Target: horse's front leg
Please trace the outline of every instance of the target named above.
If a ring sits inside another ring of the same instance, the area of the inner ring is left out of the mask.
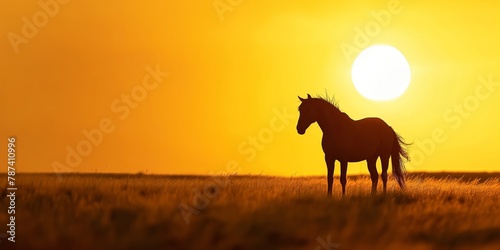
[[[346,185],[347,179],[346,177],[347,171],[348,162],[341,162],[341,171],[340,180],[342,187],[342,196],[346,195],[345,194]]]
[[[332,195],[333,180],[333,176],[335,164],[335,159],[333,156],[329,155],[325,155],[325,160],[327,167],[327,179],[328,185],[327,192],[327,196],[331,197]]]

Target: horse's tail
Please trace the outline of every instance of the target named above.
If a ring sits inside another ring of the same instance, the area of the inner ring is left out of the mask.
[[[405,176],[406,170],[404,164],[404,160],[408,161],[410,160],[408,152],[404,147],[411,145],[404,142],[403,138],[399,135],[393,130],[394,134],[394,139],[392,148],[391,152],[392,168],[392,172],[400,187],[404,190],[405,188]]]

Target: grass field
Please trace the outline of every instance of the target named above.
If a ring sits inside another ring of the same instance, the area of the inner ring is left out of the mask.
[[[407,192],[401,192],[391,177],[386,195],[369,196],[371,184],[367,176],[351,176],[348,180],[346,197],[340,198],[340,185],[337,178],[334,182],[334,198],[326,198],[326,177],[291,178],[256,176],[204,177],[186,176],[114,175],[64,175],[60,181],[55,175],[41,174],[17,174],[16,221],[16,244],[1,238],[0,249],[362,249],[500,249],[500,174],[421,174],[409,174]],[[0,216],[1,224],[8,224],[6,190],[3,186]]]

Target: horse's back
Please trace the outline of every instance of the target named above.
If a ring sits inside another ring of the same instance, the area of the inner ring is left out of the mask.
[[[385,121],[378,117],[367,117],[356,121],[356,123],[361,124],[369,124],[375,126],[381,126],[381,127],[385,126],[389,126]]]
[[[392,134],[392,129],[385,121],[380,118],[376,117],[368,117],[355,121],[356,126],[355,126],[358,133],[360,132],[362,133],[366,131],[367,133],[372,134],[378,134],[383,133],[380,135],[387,136],[391,134]]]
[[[379,157],[385,157],[390,155],[393,142],[394,134],[393,130],[386,122],[379,118],[375,117],[368,117],[358,120],[350,120],[350,122],[342,123],[335,134],[328,134],[324,133],[322,142],[322,146],[325,153],[334,155],[337,160],[347,162],[357,162],[369,159],[373,159]]]
[[[366,147],[371,148],[377,155],[386,154],[391,150],[393,139],[394,133],[391,127],[383,120],[377,117],[368,117],[355,121],[356,127],[353,131],[353,134],[357,142],[361,148]]]

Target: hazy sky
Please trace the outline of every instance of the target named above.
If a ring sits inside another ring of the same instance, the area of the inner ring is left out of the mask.
[[[139,172],[175,174],[207,174],[211,172],[229,172],[288,175],[324,174],[326,169],[320,143],[322,131],[314,124],[303,137],[298,135],[295,128],[298,117],[298,95],[331,93],[336,96],[342,110],[355,119],[371,116],[381,117],[409,142],[415,142],[410,151],[414,162],[407,167],[411,171],[499,171],[498,159],[500,91],[500,5],[491,1],[346,1],[270,1],[257,0],[185,1],[70,1],[42,0],[42,6],[36,1],[4,1],[0,2],[1,66],[0,112],[3,117],[0,127],[0,151],[7,152],[7,137],[17,137],[17,171],[32,172],[52,172],[56,169],[79,172]],[[393,101],[376,102],[365,99],[355,89],[350,78],[351,65],[357,53],[372,44],[389,44],[399,49],[408,59],[412,76],[408,92]],[[365,173],[365,163],[350,165],[349,173]]]

